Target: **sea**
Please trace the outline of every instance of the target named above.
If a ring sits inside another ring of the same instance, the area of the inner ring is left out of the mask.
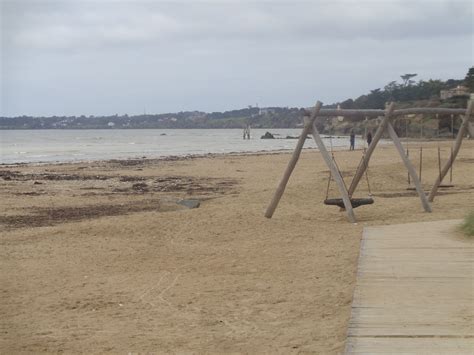
[[[141,158],[163,158],[161,157],[231,153],[249,153],[293,150],[297,143],[297,139],[287,139],[287,137],[298,137],[302,129],[251,129],[251,140],[243,140],[243,131],[238,129],[111,129],[109,130],[0,130],[0,164],[92,161],[99,160]],[[332,144],[333,149],[344,149],[349,147],[349,137],[336,137],[322,136],[329,150]],[[316,148],[313,139],[306,139],[305,148]],[[273,134],[276,139],[260,139],[268,131]],[[365,142],[356,139],[356,146],[362,147]]]

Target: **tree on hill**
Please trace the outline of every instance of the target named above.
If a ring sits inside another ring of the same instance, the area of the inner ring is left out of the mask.
[[[464,85],[469,88],[470,92],[474,92],[474,67],[470,67],[468,71],[464,80]]]
[[[426,100],[438,97],[441,90],[450,89],[462,84],[468,86],[473,93],[474,91],[474,67],[472,67],[464,80],[449,79],[445,81],[434,79],[415,81],[411,79],[418,75],[415,73],[408,73],[400,76],[404,82],[391,81],[382,89],[371,90],[368,94],[362,95],[355,99],[348,99],[340,103],[341,108],[348,109],[361,109],[378,108],[383,109],[386,102],[392,101],[401,102],[412,102],[422,100]]]
[[[408,74],[401,75],[401,77],[404,82],[403,81],[403,86],[408,86],[414,83],[413,79],[412,81],[411,79],[418,75],[415,73],[411,74],[407,73]]]

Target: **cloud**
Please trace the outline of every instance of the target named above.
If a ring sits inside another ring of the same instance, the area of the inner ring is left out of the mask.
[[[6,35],[14,46],[50,49],[78,49],[139,45],[159,45],[198,41],[270,41],[293,40],[298,42],[322,39],[327,40],[348,41],[358,38],[378,40],[394,40],[402,38],[430,38],[442,36],[457,36],[472,33],[472,1],[357,1],[275,2],[191,2],[187,3],[143,2],[44,2],[23,1],[18,3],[7,0],[3,17],[12,28],[6,28]]]
[[[405,72],[417,72],[420,79],[439,78],[461,78],[472,64],[473,22],[472,2],[461,0],[395,0],[243,1],[197,1],[53,0],[0,0],[1,70],[0,115],[105,114],[142,112],[145,105],[148,112],[168,112],[194,109],[209,111],[242,107],[257,102],[263,105],[310,106],[316,97],[328,103],[360,95],[398,78]]]

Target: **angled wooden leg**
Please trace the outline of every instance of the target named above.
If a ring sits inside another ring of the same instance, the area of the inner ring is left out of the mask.
[[[308,122],[305,122],[304,127],[297,143],[297,145],[289,162],[283,176],[267,209],[265,213],[265,217],[271,218],[283,194],[289,179],[295,167],[298,160],[305,141],[307,136],[311,132],[312,124],[316,118],[321,108],[322,104],[318,100]]]
[[[352,196],[355,191],[367,168],[372,154],[375,149],[385,130],[388,123],[390,122],[391,116],[394,110],[394,105],[392,102],[388,107],[385,112],[385,116],[374,135],[373,139],[366,152],[363,158],[363,163],[359,165],[359,166],[353,178],[350,186],[348,190],[349,196]]]
[[[355,223],[356,219],[349,196],[343,181],[342,177],[333,160],[329,154],[320,136],[316,126],[316,122],[313,122],[312,127],[312,134],[321,154],[323,157],[335,180],[340,192],[347,214],[348,218],[350,222]]]
[[[415,185],[416,190],[418,193],[421,200],[423,206],[426,212],[432,212],[431,206],[424,192],[421,184],[415,169],[406,155],[398,136],[395,131],[390,121],[387,125],[387,131],[390,137],[394,143],[399,153],[399,154],[403,161]]]
[[[464,135],[465,135],[468,129],[469,122],[472,118],[473,100],[470,100],[467,107],[465,116],[464,117],[460,128],[457,135],[455,143],[454,148],[448,161],[443,167],[440,172],[431,190],[428,198],[431,203],[435,197],[440,184],[452,165],[460,149]]]

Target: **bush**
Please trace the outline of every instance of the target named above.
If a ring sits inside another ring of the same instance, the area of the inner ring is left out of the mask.
[[[473,237],[474,235],[474,211],[471,211],[465,218],[463,224],[461,225],[461,229],[466,236]]]

